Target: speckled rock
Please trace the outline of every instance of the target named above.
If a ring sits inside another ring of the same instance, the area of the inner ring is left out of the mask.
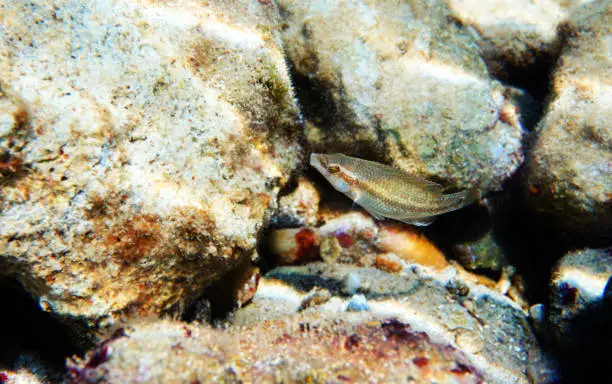
[[[318,260],[322,260],[329,264],[337,263],[354,265],[364,267],[374,267],[390,273],[399,273],[414,266],[423,267],[441,275],[456,274],[460,279],[478,283],[498,290],[504,294],[509,293],[510,282],[505,275],[497,283],[487,277],[469,272],[455,262],[448,261],[444,253],[424,235],[414,230],[414,227],[404,224],[385,222],[375,222],[368,214],[353,211],[345,212],[328,210],[321,214],[322,225],[318,227],[308,227],[273,229],[265,240],[268,245],[267,249],[280,265],[298,265]]]
[[[250,257],[257,236],[276,201],[277,192],[301,160],[300,147],[296,144],[298,112],[276,29],[277,8],[259,1],[221,1],[205,4],[179,0],[171,3],[150,2],[44,0],[3,2],[0,12],[3,21],[0,48],[0,272],[17,277],[43,308],[63,317],[98,325],[111,324],[120,314],[165,312],[191,300],[219,276]]]
[[[147,382],[174,383],[214,382],[247,383],[310,383],[361,382],[365,376],[372,383],[386,383],[405,382],[407,377],[416,382],[457,383],[483,383],[483,375],[457,347],[432,340],[426,333],[415,330],[410,325],[395,319],[373,320],[369,314],[353,314],[340,317],[302,314],[289,319],[264,322],[253,327],[240,327],[223,331],[176,322],[162,321],[149,324],[139,324],[126,329],[123,336],[114,338],[104,343],[82,360],[70,364],[70,382],[143,383]]]
[[[606,285],[612,281],[612,249],[587,249],[580,251],[571,252],[564,256],[555,267],[551,281],[551,293],[547,316],[548,324],[553,336],[558,344],[565,349],[575,351],[587,347],[588,353],[592,353],[590,346],[596,342],[604,344],[612,340],[612,332],[610,326],[612,319],[612,300],[606,299],[605,294]]]
[[[16,371],[0,371],[0,383],[5,384],[43,384],[46,382],[43,380],[41,378],[25,370],[18,370]]]
[[[612,71],[612,60],[610,42],[612,34],[612,2],[600,1],[578,8],[576,12],[562,28],[567,40],[554,75],[551,100],[539,129],[539,137],[528,159],[527,193],[530,203],[536,211],[554,218],[557,225],[573,232],[610,237],[612,225],[612,129],[610,125],[612,118],[612,80],[609,75]]]
[[[449,266],[442,252],[423,236],[411,230],[409,226],[383,223],[376,223],[369,215],[360,212],[336,213],[336,216],[329,217],[318,227],[312,226],[293,228],[286,228],[271,230],[267,239],[270,251],[280,264],[287,265],[294,265],[317,259],[321,259],[329,263],[344,263],[370,267],[378,264],[380,254],[394,253],[398,255],[399,270],[410,264],[416,263],[430,267],[443,268]]]
[[[304,177],[300,177],[297,183],[297,187],[290,193],[284,196],[280,197],[278,211],[274,219],[276,225],[285,227],[311,225],[315,225],[318,221],[318,211],[320,199],[319,193],[311,181]]]
[[[497,0],[484,2],[476,0],[450,0],[449,5],[453,13],[461,22],[474,28],[478,43],[490,69],[498,76],[507,76],[506,67],[510,66],[524,68],[532,64],[540,58],[545,57],[551,58],[557,55],[561,47],[561,37],[558,31],[558,26],[570,14],[571,10],[588,1],[570,1],[548,0],[533,1],[527,0]]]
[[[457,23],[449,22],[451,15],[444,1],[409,2],[355,0],[313,1],[279,0],[284,22],[282,34],[287,54],[295,70],[297,90],[307,120],[307,136],[315,152],[341,152],[360,157],[384,159],[409,172],[440,179],[460,187],[476,187],[484,191],[500,189],[503,180],[514,172],[523,159],[521,146],[522,130],[518,119],[509,120],[504,110],[514,111],[513,100],[507,97],[504,87],[490,79],[476,43],[468,30]]]
[[[533,377],[544,377],[551,374],[551,370],[526,320],[526,313],[511,300],[481,285],[458,279],[457,275],[450,274],[433,276],[419,267],[403,271],[401,275],[390,274],[373,269],[336,264],[312,263],[301,267],[283,267],[272,270],[260,281],[260,285],[252,303],[236,312],[232,318],[233,325],[256,324],[274,319],[292,319],[298,312],[303,316],[310,314],[347,317],[353,315],[356,292],[364,298],[360,302],[360,314],[380,318],[394,318],[411,326],[416,331],[425,333],[431,341],[457,348],[468,358],[469,364],[482,374],[486,382],[497,383],[525,383],[533,381]],[[317,305],[303,309],[303,304],[316,290],[326,290],[332,296]],[[346,289],[348,284],[353,285],[351,290]]]
[[[496,241],[492,231],[488,231],[482,236],[472,241],[468,241],[457,244],[454,248],[455,255],[460,263],[465,267],[471,270],[484,269],[494,271],[500,271],[504,266],[508,264],[502,248]]]

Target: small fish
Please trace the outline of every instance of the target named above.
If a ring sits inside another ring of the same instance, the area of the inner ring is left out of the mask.
[[[425,226],[431,224],[436,216],[445,213],[459,209],[473,202],[474,196],[466,190],[455,193],[445,194],[442,186],[433,182],[417,178],[390,166],[341,154],[320,154],[312,153],[310,159],[310,164],[315,168],[339,191],[345,194],[355,202],[361,206],[377,220],[388,218],[419,226]]]

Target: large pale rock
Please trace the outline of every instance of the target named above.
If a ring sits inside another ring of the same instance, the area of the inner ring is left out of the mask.
[[[581,7],[563,27],[567,41],[554,75],[552,93],[545,117],[540,124],[539,137],[529,157],[527,183],[529,200],[537,211],[556,218],[559,225],[572,231],[610,237],[612,225],[612,129],[610,125],[612,118],[612,52],[612,2],[604,1]]]
[[[279,4],[284,18],[283,37],[287,54],[294,68],[307,123],[307,136],[316,152],[343,152],[360,157],[386,159],[409,172],[436,177],[461,187],[474,186],[486,191],[499,189],[503,180],[511,174],[522,161],[521,141],[522,133],[516,108],[504,87],[490,79],[474,38],[467,29],[453,21],[444,1],[420,2],[372,1],[360,0],[308,1],[280,0]]]
[[[449,5],[454,15],[463,23],[472,27],[483,55],[490,69],[497,75],[503,77],[507,76],[508,67],[524,68],[534,64],[541,58],[548,60],[557,55],[561,47],[561,37],[558,31],[558,26],[570,15],[572,10],[581,4],[589,2],[584,0],[567,1],[561,0],[542,0],[538,1],[524,0],[496,0],[483,2],[478,0],[450,0]]]
[[[298,113],[276,31],[276,8],[257,1],[221,1],[208,4],[180,0],[172,3],[119,1],[1,1],[0,17],[3,21],[0,50],[0,273],[16,276],[45,309],[62,316],[82,319],[92,324],[105,324],[125,313],[159,313],[187,303],[207,285],[251,254],[259,231],[276,200],[276,194],[301,158],[296,142]]]

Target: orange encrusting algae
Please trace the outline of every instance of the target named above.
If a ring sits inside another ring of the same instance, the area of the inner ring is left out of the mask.
[[[392,252],[406,261],[415,263],[441,270],[449,266],[444,254],[432,243],[425,237],[417,233],[408,231],[400,226],[390,225],[384,225],[379,231],[377,246],[387,252]]]

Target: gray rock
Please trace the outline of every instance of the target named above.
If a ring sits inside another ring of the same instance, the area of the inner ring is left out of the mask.
[[[109,325],[122,315],[159,313],[176,309],[198,297],[203,288],[248,258],[276,201],[277,193],[300,161],[298,114],[277,32],[277,8],[257,1],[220,1],[208,4],[180,1],[165,3],[109,1],[18,1],[2,2],[3,21],[0,45],[0,274],[15,276],[45,309],[67,319],[79,319],[91,325]]]
[[[446,289],[450,282],[456,279],[449,270],[442,274],[432,274],[417,268],[403,271],[401,275],[390,274],[373,269],[336,264],[313,263],[303,267],[283,267],[272,270],[260,282],[260,286],[251,304],[237,311],[232,317],[233,325],[252,325],[285,319],[293,319],[296,313],[310,313],[320,318],[329,318],[345,312],[346,307],[356,300],[343,294],[346,279],[348,275],[358,275],[360,280],[360,291],[367,303],[371,317],[382,319],[395,318],[419,332],[424,332],[433,341],[451,345],[466,355],[472,365],[483,374],[487,382],[498,383],[516,382],[521,383],[531,382],[529,378],[551,372],[550,362],[543,355],[527,321],[527,314],[514,302],[492,290],[469,281],[460,281],[466,288],[456,294]],[[332,296],[324,303],[303,312],[300,305],[313,289],[326,289]]]
[[[594,236],[610,237],[612,225],[612,129],[610,125],[612,118],[612,80],[609,75],[612,71],[612,57],[610,53],[610,40],[612,32],[612,3],[607,1],[589,3],[579,8],[563,26],[566,42],[555,72],[549,106],[539,128],[539,136],[527,162],[527,194],[530,205],[539,213],[545,215],[556,221],[557,225],[572,232]]]
[[[612,341],[612,333],[609,328],[612,320],[612,302],[606,298],[606,287],[612,280],[612,249],[586,249],[581,251],[570,252],[561,259],[553,271],[549,306],[547,318],[549,328],[557,344],[567,350],[574,350],[600,342],[605,344],[605,340]]]
[[[426,333],[415,330],[408,324],[396,319],[379,320],[366,313],[344,313],[324,316],[302,313],[291,318],[258,324],[251,327],[235,327],[224,330],[167,320],[148,323],[135,323],[125,329],[122,336],[109,339],[91,351],[83,358],[69,362],[69,380],[77,382],[131,383],[157,382],[190,383],[196,382],[209,383],[255,383],[362,382],[365,376],[372,383],[398,383],[407,381],[474,384],[483,382],[483,373],[472,365],[463,352],[452,345],[432,340]]]
[[[495,271],[499,271],[508,264],[502,248],[496,241],[493,235],[492,231],[488,231],[481,237],[472,241],[468,241],[455,245],[454,250],[458,261],[465,267],[471,270],[484,269]]]
[[[476,187],[484,191],[498,190],[505,179],[514,172],[523,159],[521,146],[522,130],[518,119],[508,119],[507,115],[517,114],[512,98],[506,98],[504,87],[490,79],[476,43],[469,31],[457,23],[449,22],[451,15],[444,1],[410,2],[349,0],[319,1],[280,0],[279,4],[284,20],[283,40],[287,54],[296,72],[297,84],[303,84],[300,95],[306,116],[309,120],[307,131],[309,141],[316,152],[342,152],[360,157],[385,159],[408,172],[426,177],[434,177],[460,187]]]
[[[450,0],[449,5],[454,15],[463,23],[472,27],[484,57],[493,73],[503,77],[506,73],[507,67],[525,68],[533,64],[539,59],[543,57],[551,58],[557,55],[561,47],[561,37],[558,31],[558,27],[568,16],[575,7],[590,1],[570,1],[548,0],[533,1],[527,0],[496,0],[483,2],[476,0]]]
[[[366,297],[362,294],[357,294],[359,295],[353,295],[347,305],[346,310],[346,311],[350,312],[354,312],[369,311],[371,310],[370,306],[368,305]]]

